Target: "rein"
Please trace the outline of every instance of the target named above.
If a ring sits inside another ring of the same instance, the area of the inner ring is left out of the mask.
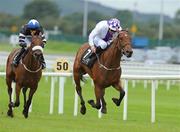
[[[42,68],[42,65],[40,65],[40,66],[37,70],[33,71],[27,68],[26,65],[22,62],[22,58],[20,62],[22,64],[25,69],[26,70],[31,73],[35,73],[39,72]]]
[[[118,67],[114,68],[109,68],[103,65],[100,61],[99,57],[95,52],[98,62],[98,63],[100,67],[101,69],[101,67],[105,69],[106,70],[111,71],[115,70],[119,70],[121,68],[120,64]],[[124,59],[122,60],[120,61],[127,61]],[[125,47],[127,45],[123,46]],[[124,47],[123,49],[124,50]]]
[[[104,68],[104,69],[109,71],[118,70],[121,68],[120,65],[116,68],[109,68],[105,66],[102,64],[101,63],[98,55],[95,53],[98,61],[98,63],[100,67],[101,69],[101,67]]]

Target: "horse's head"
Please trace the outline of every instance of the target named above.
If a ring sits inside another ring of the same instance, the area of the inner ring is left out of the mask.
[[[118,43],[118,49],[121,50],[121,51],[125,56],[129,58],[130,57],[131,57],[133,52],[131,44],[131,37],[128,32],[127,30],[124,30],[120,31],[117,39]]]
[[[32,54],[35,59],[39,61],[41,60],[43,53],[43,47],[42,49],[43,43],[42,38],[39,34],[39,36],[37,35],[33,35],[32,38],[32,40],[30,48]]]

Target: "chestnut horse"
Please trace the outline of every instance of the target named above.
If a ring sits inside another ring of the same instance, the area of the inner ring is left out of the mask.
[[[80,80],[84,81],[83,80],[83,75],[87,73],[92,79],[95,87],[94,92],[95,92],[96,102],[93,101],[95,100],[89,100],[88,102],[93,108],[100,109],[101,107],[101,112],[105,114],[106,112],[107,114],[106,103],[104,97],[105,92],[105,88],[112,86],[118,91],[120,92],[120,94],[119,98],[112,98],[113,102],[118,106],[120,106],[120,104],[125,94],[125,92],[122,87],[120,79],[121,75],[121,69],[120,64],[121,58],[123,54],[128,57],[131,57],[132,53],[133,53],[131,43],[131,38],[127,31],[125,30],[121,30],[123,31],[120,31],[118,36],[105,51],[101,53],[100,57],[96,54],[97,60],[92,67],[93,68],[89,68],[84,64],[81,61],[82,56],[85,51],[89,48],[89,44],[85,43],[84,46],[83,44],[77,53],[76,56],[74,63],[73,70],[73,74],[76,87],[77,94],[78,94],[80,98],[81,107],[80,111],[82,115],[86,113],[86,109],[85,102],[82,95],[82,90],[80,84]]]
[[[9,107],[7,114],[8,116],[13,117],[13,107],[17,107],[21,104],[20,103],[19,97],[21,88],[24,96],[24,105],[23,114],[25,118],[27,118],[30,105],[34,94],[37,89],[38,85],[38,83],[40,80],[42,73],[42,69],[41,58],[43,54],[43,50],[42,46],[43,42],[41,37],[39,36],[32,36],[32,40],[31,45],[27,48],[26,55],[20,60],[20,64],[16,67],[15,68],[12,64],[12,62],[19,49],[16,49],[9,54],[11,55],[8,56],[6,68],[6,82],[8,89],[9,99],[9,103],[8,107]],[[15,103],[11,101],[12,99],[12,90],[11,85],[14,80],[16,83],[15,87],[16,95],[16,99]],[[30,89],[27,101],[26,99],[26,92],[29,87]]]

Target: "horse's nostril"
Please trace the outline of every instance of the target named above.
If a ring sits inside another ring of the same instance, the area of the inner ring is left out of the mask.
[[[37,56],[37,53],[34,53],[35,56]]]

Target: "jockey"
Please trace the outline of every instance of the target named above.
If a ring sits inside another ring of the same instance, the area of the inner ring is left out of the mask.
[[[43,49],[45,44],[46,44],[46,41],[44,31],[42,27],[37,20],[33,19],[31,19],[27,24],[23,25],[19,34],[19,45],[22,47],[20,51],[16,56],[13,61],[13,64],[16,68],[17,66],[18,65],[21,58],[23,54],[26,50],[27,44],[25,40],[28,36],[31,36],[35,34],[38,35],[41,33],[42,35],[43,47],[42,45]],[[44,58],[42,55],[42,69],[46,68],[46,64],[44,60]]]
[[[119,31],[123,30],[122,29],[121,25],[119,20],[115,18],[111,18],[110,20],[103,20],[99,22],[91,32],[89,36],[89,41],[90,49],[92,50],[86,51],[86,52],[82,60],[83,63],[88,65],[88,64],[90,60],[89,58],[96,54],[93,53],[99,53],[101,51],[105,50],[118,35]]]

